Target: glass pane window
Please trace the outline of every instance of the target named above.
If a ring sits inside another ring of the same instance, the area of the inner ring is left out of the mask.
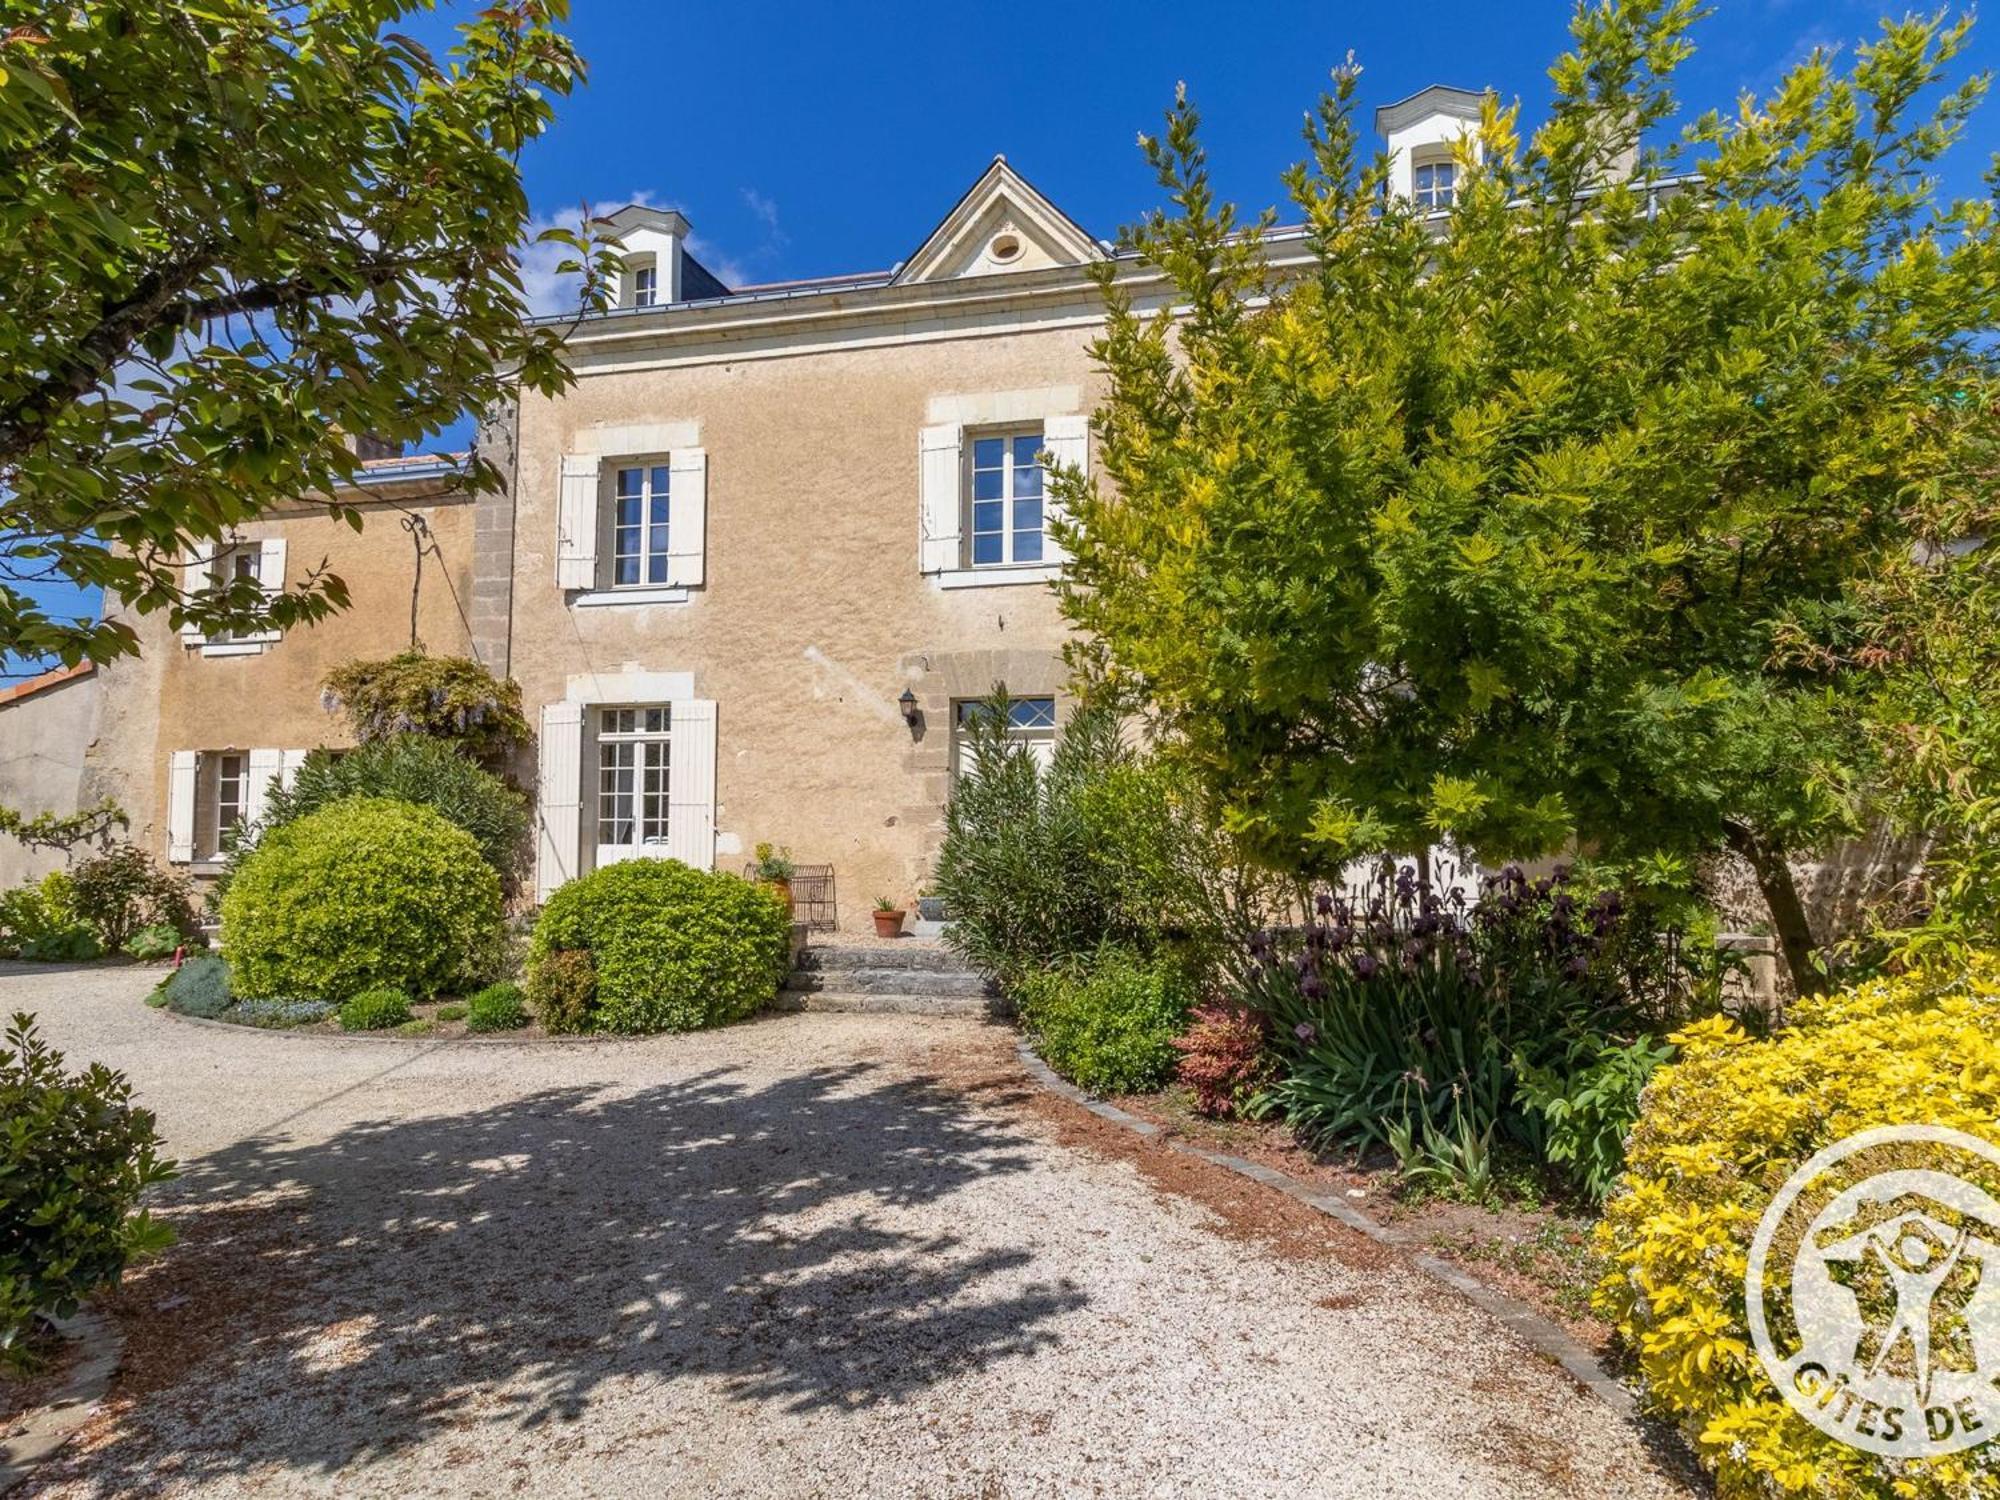
[[[968,551],[971,566],[978,567],[1040,563],[1044,558],[1044,519],[1043,472],[1038,459],[1045,443],[1040,427],[1012,432],[975,436],[971,442],[967,525]]]
[[[634,270],[634,305],[638,307],[647,307],[655,304],[657,292],[657,271],[655,266],[642,266]]]
[[[1023,746],[1045,768],[1052,757],[1056,738],[1056,706],[1054,697],[1028,697],[1008,699],[1006,737],[1009,742]],[[961,767],[965,764],[963,751],[971,726],[990,720],[996,711],[994,704],[986,700],[960,700],[954,706],[954,730],[953,745],[954,765]]]
[[[598,738],[598,844],[631,848],[649,844],[663,844],[667,840],[671,713],[669,706],[604,708],[599,711]]]
[[[1455,164],[1451,162],[1432,162],[1415,165],[1413,175],[1414,200],[1418,207],[1425,209],[1444,209],[1452,206],[1455,189]]]
[[[218,847],[226,834],[242,822],[245,810],[247,787],[246,757],[238,752],[219,756],[216,780],[216,823]]]
[[[614,587],[664,585],[669,577],[670,470],[666,464],[622,467],[615,470],[612,506],[612,582]]]
[[[255,583],[261,581],[262,548],[259,542],[224,547],[218,551],[209,573],[217,588],[228,588],[243,580]],[[222,628],[208,637],[212,642],[225,643],[239,639],[236,632]]]

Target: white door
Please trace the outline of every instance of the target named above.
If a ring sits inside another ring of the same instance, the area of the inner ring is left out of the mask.
[[[634,857],[666,857],[669,852],[669,794],[672,754],[672,705],[635,707],[607,707],[596,709],[597,784],[595,866],[600,867]]]

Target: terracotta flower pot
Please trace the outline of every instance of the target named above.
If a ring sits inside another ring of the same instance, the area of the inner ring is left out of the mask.
[[[792,911],[794,907],[791,882],[785,879],[767,879],[763,883],[777,895],[783,902],[788,913]]]
[[[903,923],[906,913],[902,910],[887,911],[877,910],[872,913],[877,937],[890,938],[900,936]]]

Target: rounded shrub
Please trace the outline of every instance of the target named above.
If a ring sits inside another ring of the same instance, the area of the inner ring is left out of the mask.
[[[488,986],[471,996],[464,1009],[468,1030],[475,1032],[497,1032],[517,1029],[526,1024],[527,1016],[520,987],[509,981],[502,981]]]
[[[1072,962],[1022,978],[1014,987],[1021,1018],[1050,1067],[1080,1087],[1099,1093],[1143,1092],[1157,1088],[1171,1075],[1179,1056],[1173,1041],[1186,1027],[1192,996],[1180,971],[1167,961],[1147,961],[1125,949],[1109,945]]]
[[[1765,1210],[1785,1179],[1820,1150],[1871,1126],[1939,1125],[1991,1140],[2000,1114],[2000,955],[1984,954],[1957,975],[1911,974],[1799,1003],[1791,1026],[1761,1041],[1719,1016],[1677,1032],[1678,1060],[1654,1073],[1626,1148],[1626,1167],[1597,1235],[1610,1267],[1592,1301],[1634,1355],[1649,1405],[1679,1423],[1716,1477],[1718,1493],[1847,1500],[1890,1495],[1927,1500],[1981,1493],[1979,1450],[1930,1460],[1884,1460],[1825,1435],[1789,1409],[1751,1347],[1745,1284],[1749,1248]],[[1895,1311],[1886,1277],[1854,1286],[1872,1327],[1887,1327]]]
[[[699,872],[678,861],[639,859],[617,863],[566,884],[553,894],[533,933],[528,972],[530,991],[545,1029],[563,1029],[562,1019],[550,1017],[544,1000],[552,956],[565,951],[585,950],[596,977],[584,1024],[590,1029],[630,1033],[694,1030],[743,1018],[773,997],[789,965],[789,912],[774,893],[730,874]]]
[[[388,985],[422,997],[490,974],[503,940],[500,882],[472,837],[428,808],[382,799],[352,797],[267,833],[233,880],[222,906],[223,935],[238,993],[251,997],[320,998],[341,1001],[373,986]]]
[[[202,954],[189,958],[164,981],[162,988],[167,1008],[185,1015],[211,1019],[221,1014],[233,1001],[230,965],[218,955]]]
[[[412,1019],[408,996],[394,986],[374,986],[351,996],[339,1007],[338,1016],[342,1029],[352,1031],[384,1030],[404,1025]]]

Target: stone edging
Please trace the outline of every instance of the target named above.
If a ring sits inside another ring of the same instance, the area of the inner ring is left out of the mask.
[[[648,1042],[666,1033],[630,1036],[600,1033],[530,1037],[513,1034],[442,1036],[429,1033],[398,1035],[391,1030],[368,1032],[314,1032],[295,1027],[261,1027],[185,1015],[163,1005],[146,1007],[180,1025],[226,1030],[235,1035],[252,1034],[329,1043],[399,1043],[408,1045],[499,1046],[605,1046]],[[754,1014],[745,1021],[757,1019]]]
[[[24,1414],[24,1431],[0,1442],[0,1494],[7,1492],[27,1478],[39,1464],[51,1457],[92,1415],[109,1390],[123,1355],[124,1335],[108,1317],[92,1308],[55,1324],[61,1333],[78,1344],[76,1361],[63,1385],[47,1403]]]
[[[1603,1369],[1591,1352],[1565,1329],[1524,1302],[1493,1287],[1432,1253],[1422,1236],[1376,1221],[1330,1191],[1316,1189],[1282,1171],[1242,1158],[1169,1137],[1160,1126],[1088,1095],[1054,1073],[1023,1039],[1017,1043],[1017,1054],[1025,1069],[1042,1086],[1109,1122],[1175,1150],[1282,1192],[1376,1242],[1401,1253],[1419,1270],[1461,1294],[1497,1319],[1537,1353],[1557,1364],[1587,1391],[1622,1417],[1637,1419],[1637,1403],[1631,1392]]]

